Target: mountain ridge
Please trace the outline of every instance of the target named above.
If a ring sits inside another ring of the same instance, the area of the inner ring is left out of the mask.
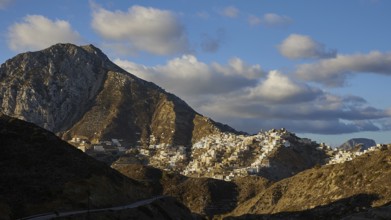
[[[184,101],[154,84],[143,80],[125,71],[109,60],[103,52],[92,45],[78,47],[72,44],[57,44],[44,50],[20,54],[2,64],[0,68],[0,101],[1,111],[8,115],[31,122],[54,132],[66,140],[76,136],[88,139],[92,143],[103,139],[122,138],[132,145],[149,143],[151,134],[158,138],[156,143],[162,143],[188,146],[206,135],[221,131],[237,132],[228,126],[215,122],[201,115],[189,107]]]

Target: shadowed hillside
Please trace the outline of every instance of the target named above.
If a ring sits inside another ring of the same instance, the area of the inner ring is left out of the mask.
[[[53,134],[33,124],[0,114],[0,218],[11,219],[47,212],[87,209],[90,202],[90,208],[107,207],[131,203],[146,198],[150,198],[151,194],[146,192],[141,184],[120,174],[103,163],[95,160],[60,139]],[[171,201],[166,204],[166,206],[174,205]],[[185,208],[183,213],[191,214]]]

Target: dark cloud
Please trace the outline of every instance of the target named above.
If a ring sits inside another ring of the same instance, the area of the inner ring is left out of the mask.
[[[216,32],[215,36],[211,36],[208,34],[203,34],[202,36],[201,47],[202,51],[212,53],[217,52],[220,48],[225,38],[225,31],[222,29],[221,29]]]
[[[386,75],[391,75],[391,52],[383,53],[376,51],[367,54],[345,55],[339,55],[334,58],[324,60],[320,60],[319,62],[308,64],[303,64],[299,66],[296,70],[296,75],[300,78],[307,81],[312,81],[324,84],[328,86],[335,87],[339,87],[344,85],[347,77],[354,74],[365,73],[372,73]]]
[[[290,120],[272,119],[268,120],[252,119],[240,119],[218,118],[222,121],[229,122],[228,124],[240,130],[246,131],[250,133],[256,133],[260,131],[260,129],[266,130],[273,129],[285,128],[291,131],[298,133],[328,134],[327,135],[352,133],[364,131],[378,131],[381,129],[371,122],[358,122],[346,123],[339,120],[296,120],[292,119]]]

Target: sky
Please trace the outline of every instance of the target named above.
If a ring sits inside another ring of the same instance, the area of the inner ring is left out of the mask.
[[[236,129],[252,133],[273,128],[286,128],[299,136],[336,146],[351,138],[362,137],[371,138],[380,143],[391,143],[391,89],[391,27],[391,1],[385,0],[294,0],[248,0],[244,1],[232,0],[139,0],[117,1],[92,0],[88,1],[72,0],[0,0],[0,64],[20,53],[44,49],[56,43],[72,43],[78,45],[92,44],[101,49],[111,60],[124,69],[141,78],[155,83],[167,91],[180,97],[198,112],[215,120],[227,124]]]

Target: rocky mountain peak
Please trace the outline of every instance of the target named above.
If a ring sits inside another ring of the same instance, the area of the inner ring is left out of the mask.
[[[1,66],[0,71],[0,82],[1,84],[0,95],[1,110],[6,114],[14,116],[37,124],[55,132],[63,130],[67,128],[77,121],[92,102],[94,97],[101,87],[106,75],[107,69],[113,69],[118,70],[119,68],[112,64],[104,54],[92,46],[80,47],[70,44],[57,44],[47,49],[36,52],[30,52],[18,55]]]
[[[76,136],[94,142],[104,139],[121,138],[132,144],[149,144],[151,134],[156,138],[155,142],[180,145],[188,145],[206,135],[225,130],[234,131],[230,128],[214,122],[197,113],[179,98],[166,92],[155,84],[142,80],[120,68],[109,60],[101,50],[92,45],[78,46],[71,44],[56,44],[44,50],[20,54],[5,62],[0,68],[0,110],[5,114],[34,123],[58,134],[66,140]]]

